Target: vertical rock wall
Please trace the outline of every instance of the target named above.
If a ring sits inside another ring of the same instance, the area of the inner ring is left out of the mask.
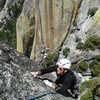
[[[73,22],[76,15],[79,3],[80,0],[34,0],[33,1],[31,0],[31,3],[32,4],[35,6],[35,33],[31,33],[34,34],[34,38],[33,45],[31,53],[31,59],[34,59],[36,57],[37,53],[41,51],[42,49],[42,47],[48,48],[52,51],[58,50],[57,49],[61,44],[66,36]],[[29,35],[25,35],[30,31],[26,28],[25,24],[26,23],[28,22],[27,26],[29,24],[31,20],[25,20],[25,23],[23,21],[21,20],[27,19],[30,17],[26,15],[23,15],[27,10],[24,12],[22,10],[22,13],[17,23],[17,36],[17,41],[20,41],[20,43],[17,42],[17,50],[21,52],[25,52],[25,50],[27,42],[23,42],[26,41],[28,40],[26,39],[30,36]],[[33,8],[28,6],[32,15],[32,9],[34,12],[34,6]],[[25,0],[28,2],[30,2],[30,1]],[[26,7],[24,8],[23,6],[23,9],[27,8]],[[32,2],[34,1],[34,3],[32,3]],[[23,37],[27,36],[26,37],[26,38]],[[20,25],[20,28],[18,28],[19,27]]]

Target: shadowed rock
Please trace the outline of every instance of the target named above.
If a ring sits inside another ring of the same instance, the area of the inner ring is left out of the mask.
[[[32,61],[28,58],[26,57],[22,54],[17,52],[17,51],[5,44],[0,44],[0,100],[25,100],[29,97],[33,96],[34,95],[38,95],[46,91],[53,91],[54,93],[54,90],[53,90],[48,87],[40,80],[32,77],[30,73],[32,71],[34,71],[38,69],[39,68],[36,63]],[[59,94],[57,94],[56,92],[53,94],[49,94],[41,98],[41,100],[73,100],[73,98],[69,97],[65,97]],[[52,75],[49,75],[49,77],[52,77]]]

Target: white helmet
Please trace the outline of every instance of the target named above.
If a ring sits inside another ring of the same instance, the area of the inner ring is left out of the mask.
[[[67,69],[70,69],[71,65],[71,62],[67,59],[62,59],[55,64],[57,65]]]

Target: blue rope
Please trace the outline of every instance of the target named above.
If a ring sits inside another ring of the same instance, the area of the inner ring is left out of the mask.
[[[55,93],[50,90],[45,92],[44,92],[38,95],[33,96],[26,99],[27,100],[34,100],[40,98],[49,94]],[[56,91],[60,89],[62,87],[60,87],[56,89]]]

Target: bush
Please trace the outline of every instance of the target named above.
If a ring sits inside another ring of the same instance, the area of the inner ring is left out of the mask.
[[[92,100],[93,97],[92,92],[90,89],[86,94],[81,97],[81,100]]]
[[[56,63],[59,56],[59,53],[57,52],[55,53],[50,54],[43,60],[42,65],[43,67],[47,67]]]
[[[85,61],[81,61],[78,66],[79,66],[79,71],[82,72],[86,71],[88,67],[88,65]]]
[[[95,59],[98,61],[100,61],[100,55],[96,55],[98,56],[95,56]]]
[[[0,31],[0,42],[5,42],[6,35],[4,31]]]
[[[100,62],[96,62],[98,63],[96,64],[91,68],[91,73],[92,71],[93,76],[100,76]]]
[[[75,41],[78,42],[82,41],[80,40],[82,39],[78,37],[77,36]]]
[[[74,64],[72,64],[71,69],[77,72],[81,72],[80,73],[87,71],[88,65],[85,61],[81,61],[78,65]]]
[[[24,0],[20,0],[22,1],[19,1],[18,5],[19,4],[18,6],[16,2],[15,4],[8,7],[8,8],[10,12],[9,11],[10,19],[7,20],[5,25],[4,26],[4,27],[0,33],[0,42],[5,42],[14,48],[16,48],[16,21],[20,14],[22,10],[22,7]]]
[[[70,49],[66,47],[63,51],[63,55],[66,57],[67,57],[68,53],[69,55]]]
[[[79,41],[76,47],[78,49],[82,49],[83,51],[84,47],[84,43],[80,42]]]
[[[96,49],[96,47],[90,40],[86,40],[84,47],[85,49],[89,49],[94,50]]]
[[[80,71],[79,67],[75,64],[72,64],[71,69],[72,70],[77,72],[81,72]]]
[[[93,76],[100,76],[100,69],[99,71],[100,67],[100,55],[98,55],[94,57],[95,59],[91,62],[89,66],[90,66],[91,70]]]
[[[80,88],[80,92],[82,93],[84,91],[88,88],[90,90],[86,92],[81,98],[81,100],[94,100],[92,99],[93,95],[92,92],[96,86],[100,83],[100,77],[98,77],[93,79],[92,79],[88,81],[86,81],[83,83],[82,84]]]
[[[95,35],[91,36],[89,39],[88,38],[85,42],[84,48],[87,49],[87,48],[92,50],[99,49],[100,45],[100,37],[98,37]]]
[[[96,12],[98,8],[96,7],[93,8],[88,10],[88,15],[92,16],[90,17],[94,16],[94,15]]]
[[[91,69],[94,65],[97,65],[98,61],[96,59],[92,61],[89,66],[90,66]]]

